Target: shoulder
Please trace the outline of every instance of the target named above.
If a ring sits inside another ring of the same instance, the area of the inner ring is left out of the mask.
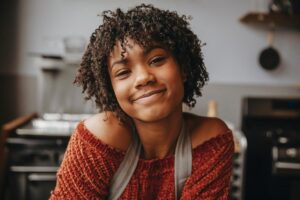
[[[120,122],[112,112],[103,112],[95,115],[89,118],[84,121],[84,125],[89,132],[99,139],[104,143],[114,148],[119,149],[123,151],[126,151],[131,142],[132,138],[131,137],[131,130],[129,125]]]
[[[216,117],[211,117],[199,116],[192,114],[188,113],[188,115],[186,112],[185,117],[187,120],[189,130],[191,135],[192,143],[193,148],[209,140],[218,136],[226,133],[230,131],[230,130],[224,121]]]

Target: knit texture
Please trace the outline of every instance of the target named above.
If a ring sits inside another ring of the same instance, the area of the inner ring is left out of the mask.
[[[80,122],[70,139],[63,161],[57,173],[57,181],[55,189],[51,193],[50,199],[55,200],[62,199],[67,200],[86,199],[90,200],[95,199],[106,199],[109,191],[109,183],[126,153],[104,143],[89,132],[82,121]],[[192,174],[187,180],[184,187],[181,195],[181,199],[219,200],[228,199],[232,166],[232,159],[234,148],[232,133],[229,129],[228,131],[204,142],[193,149]],[[161,159],[153,159],[151,160],[139,159],[137,167],[130,181],[125,190],[119,199],[129,200],[142,199],[158,199],[165,200],[174,199],[174,155]]]

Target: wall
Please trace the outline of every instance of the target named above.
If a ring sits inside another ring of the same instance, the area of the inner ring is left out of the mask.
[[[178,11],[181,14],[192,15],[191,27],[197,34],[201,40],[207,44],[203,49],[205,58],[205,62],[209,72],[212,83],[265,84],[286,85],[300,83],[300,69],[297,56],[300,54],[300,42],[299,31],[295,30],[278,30],[276,34],[274,46],[280,51],[282,59],[281,66],[276,70],[272,72],[268,72],[259,67],[257,60],[258,55],[261,50],[267,46],[266,38],[267,34],[266,30],[259,29],[245,25],[239,22],[239,18],[247,12],[256,9],[267,9],[261,5],[255,5],[255,2],[264,2],[264,0],[228,0],[224,1],[210,0],[203,0],[199,1],[193,0],[184,1],[174,0],[166,0],[162,1],[156,0],[142,2],[152,3],[160,7]],[[35,69],[29,54],[31,52],[44,52],[63,53],[62,39],[67,36],[82,36],[88,39],[92,31],[98,26],[100,19],[97,15],[104,10],[119,7],[126,9],[139,3],[141,1],[118,0],[111,1],[97,0],[90,0],[86,1],[78,0],[28,0],[20,2],[21,36],[22,46],[20,63],[17,71],[26,74],[35,74]]]
[[[288,95],[297,96],[300,92],[292,87],[300,82],[300,68],[298,60],[300,53],[300,39],[298,30],[284,29],[277,30],[274,45],[280,52],[282,60],[280,67],[276,71],[268,72],[260,67],[257,60],[260,51],[267,46],[266,38],[267,34],[266,30],[248,26],[239,22],[239,18],[250,10],[266,10],[265,1],[251,0],[228,0],[224,1],[210,0],[189,0],[185,1],[175,0],[150,0],[142,2],[154,4],[159,7],[178,11],[178,13],[192,16],[191,26],[201,40],[207,44],[203,49],[206,65],[210,75],[210,82],[205,90],[207,95],[199,99],[197,106],[191,111],[200,114],[205,113],[204,109],[208,99],[217,97],[221,117],[226,117],[238,124],[240,113],[240,103],[242,96],[259,94],[263,95],[266,91],[268,95]],[[99,25],[101,17],[97,16],[101,11],[118,7],[126,9],[142,1],[116,0],[109,1],[99,0],[28,0],[19,2],[19,49],[17,58],[18,64],[14,66],[8,66],[0,68],[0,74],[11,74],[35,78],[38,71],[38,66],[32,53],[47,53],[64,54],[62,39],[68,36],[83,36],[87,41],[92,31]],[[24,113],[20,110],[15,113]],[[228,98],[223,95],[227,94]]]

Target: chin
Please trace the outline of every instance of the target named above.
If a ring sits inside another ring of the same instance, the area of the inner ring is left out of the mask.
[[[141,111],[138,112],[133,115],[130,116],[135,120],[144,122],[148,122],[148,123],[152,122],[156,122],[160,120],[162,120],[168,117],[169,116],[171,116],[174,111],[171,110],[174,110],[166,107],[163,108],[162,107],[158,108],[146,108]]]

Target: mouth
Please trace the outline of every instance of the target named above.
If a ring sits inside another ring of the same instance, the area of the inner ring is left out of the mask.
[[[166,91],[165,87],[164,89],[154,90],[146,93],[138,97],[133,99],[132,101],[135,102],[133,101],[138,101],[138,100],[146,98],[152,96],[156,94],[165,92]]]

